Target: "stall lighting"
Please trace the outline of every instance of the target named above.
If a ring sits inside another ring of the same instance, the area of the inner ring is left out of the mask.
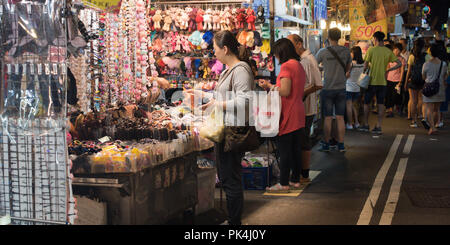
[[[330,26],[330,28],[336,28],[337,26],[337,25],[336,21],[331,21]]]
[[[299,9],[302,7],[298,4],[296,4],[292,7],[295,9]]]
[[[320,22],[320,26],[322,30],[325,29],[326,29],[327,25],[326,21],[323,19],[321,19]]]

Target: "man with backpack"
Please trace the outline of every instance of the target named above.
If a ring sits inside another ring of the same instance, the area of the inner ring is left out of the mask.
[[[322,110],[324,117],[324,142],[319,150],[326,152],[330,151],[330,143],[333,114],[333,109],[337,120],[338,150],[341,152],[345,152],[344,140],[345,128],[344,115],[346,111],[346,81],[349,76],[352,61],[349,48],[338,45],[338,41],[341,37],[341,31],[337,28],[333,28],[328,31],[328,35],[330,43],[329,47],[320,49],[316,56],[317,62],[323,64],[324,68],[324,84],[321,93],[321,100]]]
[[[376,96],[378,107],[378,120],[375,127],[373,128],[372,133],[377,134],[382,134],[382,130],[381,127],[384,115],[385,107],[385,101],[387,82],[387,73],[401,67],[401,63],[391,50],[384,46],[383,42],[385,35],[383,32],[378,31],[374,33],[373,38],[374,47],[369,48],[364,58],[365,62],[364,69],[367,70],[370,63],[370,84],[365,94],[364,103],[364,126],[360,127],[360,131],[369,132],[368,116],[369,118],[369,106],[374,96]],[[385,68],[392,62],[396,62],[396,65],[388,69]]]

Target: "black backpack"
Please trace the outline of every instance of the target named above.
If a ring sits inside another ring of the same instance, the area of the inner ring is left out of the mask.
[[[412,84],[419,87],[423,86],[425,82],[423,79],[422,74],[422,68],[425,62],[425,58],[426,54],[424,53],[422,53],[418,59],[415,56],[415,62],[411,69],[410,80]]]

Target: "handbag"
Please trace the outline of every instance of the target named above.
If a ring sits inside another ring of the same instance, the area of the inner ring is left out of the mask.
[[[439,91],[440,86],[440,82],[439,80],[443,63],[441,60],[441,62],[437,79],[430,83],[425,83],[423,88],[422,90],[422,94],[427,97],[430,97],[436,95]]]
[[[368,71],[362,73],[358,79],[357,84],[359,86],[364,89],[368,89],[369,84],[371,79],[369,73],[370,75],[370,69],[366,70]]]
[[[225,126],[224,133],[224,152],[247,152],[252,151],[258,149],[262,142],[261,138],[259,134],[256,130],[254,126]],[[229,91],[232,91],[233,79],[231,78],[229,89]],[[249,73],[250,71],[246,68]]]

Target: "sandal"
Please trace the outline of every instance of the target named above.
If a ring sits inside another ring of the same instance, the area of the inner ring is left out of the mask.
[[[301,183],[297,182],[299,183],[289,182],[290,189],[295,190],[299,190],[301,187]]]
[[[291,191],[288,189],[283,189],[283,185],[282,187],[279,183],[271,187],[267,187],[266,190],[269,193],[288,193]]]

